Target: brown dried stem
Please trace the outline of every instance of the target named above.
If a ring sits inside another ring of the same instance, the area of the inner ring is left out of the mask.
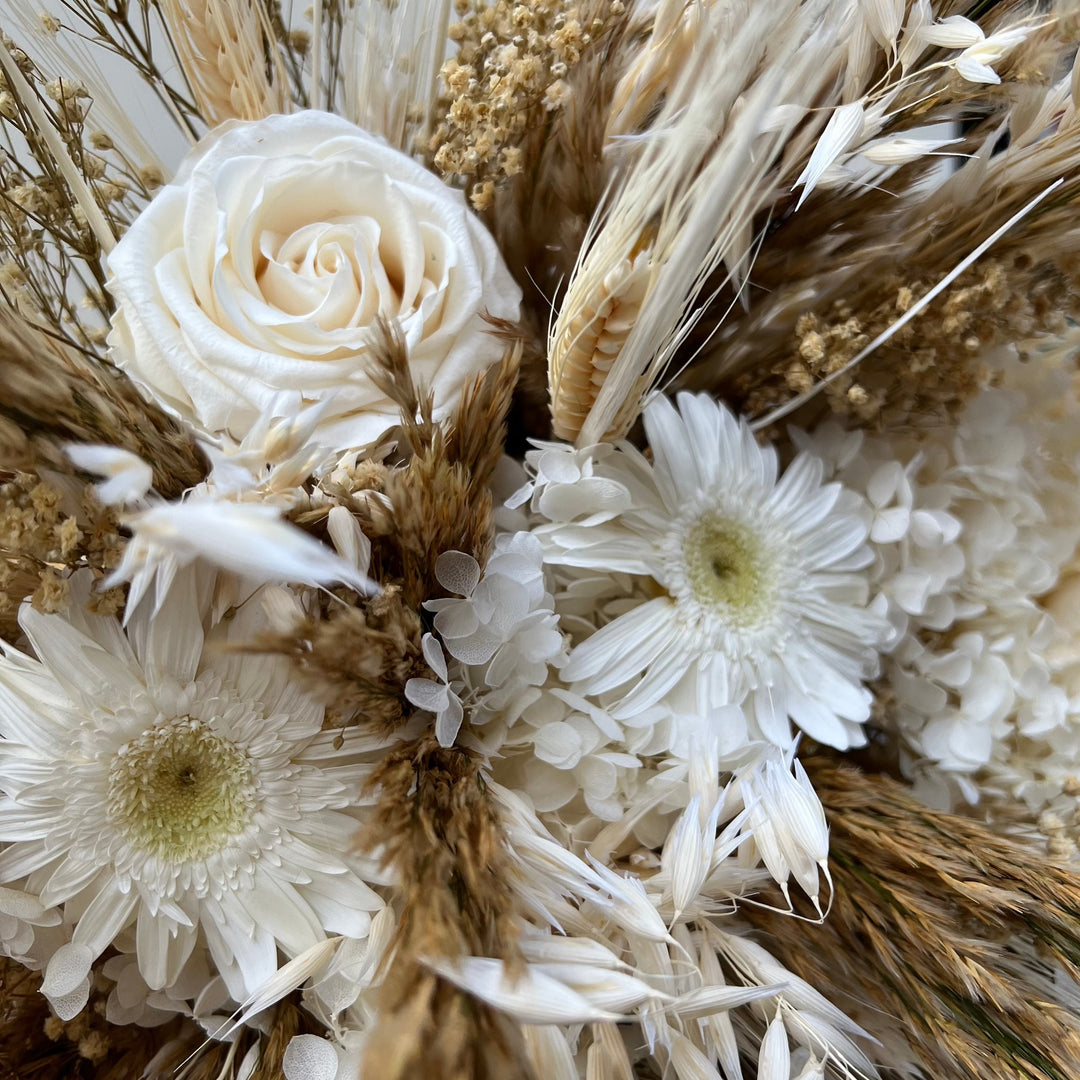
[[[27,469],[36,459],[68,472],[62,446],[69,442],[104,443],[132,451],[152,466],[156,491],[168,498],[175,497],[204,478],[207,466],[194,440],[154,405],[144,399],[126,377],[100,364],[94,365],[42,329],[27,322],[13,310],[0,304],[0,384],[5,388],[0,403],[0,418],[6,422],[5,433],[21,432],[22,438],[10,433],[4,449],[24,459],[0,463]]]
[[[386,964],[380,999],[379,1038],[371,1043],[364,1069],[385,1080],[414,1075],[460,1080],[522,1080],[530,1076],[520,1030],[505,1017],[433,974],[424,962],[426,958],[455,959],[470,955],[501,957],[511,972],[520,964],[510,863],[499,818],[486,792],[478,763],[462,749],[441,747],[427,735],[390,754],[374,772],[369,786],[378,796],[364,846],[378,854],[397,879],[403,908],[395,944]]]

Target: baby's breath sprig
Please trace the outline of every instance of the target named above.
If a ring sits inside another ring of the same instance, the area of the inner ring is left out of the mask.
[[[573,95],[567,76],[588,49],[596,44],[624,11],[621,0],[593,6],[565,0],[541,0],[535,3],[513,3],[508,0],[458,0],[456,7],[460,19],[449,28],[458,53],[441,68],[447,94],[437,107],[445,113],[428,145],[433,164],[442,174],[462,176],[468,181],[470,198],[476,210],[492,207],[496,183],[522,173],[527,165],[522,144],[528,132],[542,125],[546,117],[567,107]]]

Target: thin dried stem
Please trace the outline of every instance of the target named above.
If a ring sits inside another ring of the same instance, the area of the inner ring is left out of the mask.
[[[0,383],[5,389],[0,401],[0,415],[21,431],[40,457],[51,466],[68,470],[62,447],[68,442],[106,443],[132,451],[151,465],[157,491],[174,498],[206,476],[206,462],[194,441],[155,405],[145,401],[126,377],[102,365],[92,363],[0,303]]]

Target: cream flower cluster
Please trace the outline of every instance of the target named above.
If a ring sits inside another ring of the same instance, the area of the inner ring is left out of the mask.
[[[906,746],[904,765],[928,799],[946,803],[960,794],[971,802],[994,792],[1037,810],[1080,777],[1080,703],[1070,585],[1080,531],[1080,404],[1071,365],[1072,343],[1057,352],[1036,354],[1024,364],[1008,351],[998,357],[999,384],[974,398],[957,424],[899,436],[843,432],[834,424],[800,440],[830,461],[839,480],[866,495],[871,510],[868,522],[875,559],[871,574],[893,629],[882,689],[886,715]]]

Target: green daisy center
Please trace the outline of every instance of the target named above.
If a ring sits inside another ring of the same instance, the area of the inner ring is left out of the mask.
[[[746,626],[759,622],[773,606],[775,588],[773,559],[758,535],[744,525],[719,515],[706,515],[694,523],[686,534],[683,544],[686,578],[698,603],[737,625]]]
[[[252,764],[245,752],[216,733],[205,722],[190,717],[182,717],[146,731],[120,748],[109,770],[108,817],[134,848],[172,862],[198,860],[220,850],[249,824],[257,804]]]

